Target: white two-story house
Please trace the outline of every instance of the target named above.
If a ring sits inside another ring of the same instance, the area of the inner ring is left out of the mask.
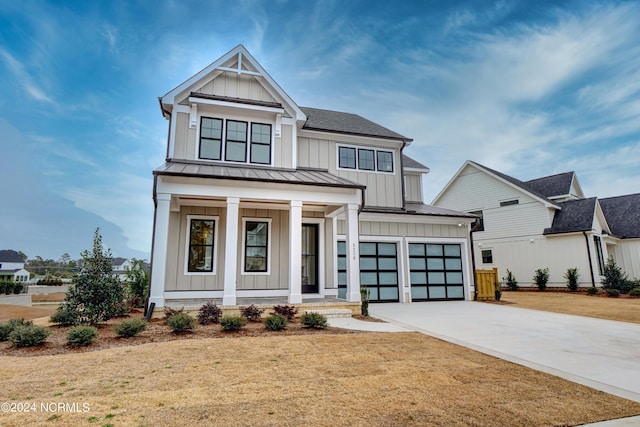
[[[360,285],[368,287],[371,301],[394,301],[468,299],[471,294],[472,278],[468,239],[473,215],[426,205],[422,202],[422,176],[430,170],[403,153],[413,140],[354,114],[298,106],[257,62],[241,44],[160,98],[160,110],[169,123],[166,163],[154,171],[153,201],[155,205],[150,300],[157,307],[188,301],[214,301],[226,308],[262,298],[278,298],[292,305],[320,298],[360,302]]]

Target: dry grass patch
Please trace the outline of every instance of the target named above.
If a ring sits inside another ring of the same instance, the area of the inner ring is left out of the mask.
[[[2,304],[0,307],[0,322],[5,322],[11,319],[33,319],[51,316],[55,311],[58,305],[35,306],[35,307],[15,305],[10,305]]]
[[[634,323],[640,323],[640,298],[612,298],[604,296],[590,296],[585,293],[553,292],[529,292],[518,291],[514,292],[503,292],[502,301],[512,304],[517,307],[568,314],[627,322]]]
[[[333,334],[181,340],[73,354],[35,357],[0,356],[0,366],[11,367],[1,371],[4,399],[17,402],[73,402],[88,403],[89,413],[61,413],[50,421],[52,413],[0,414],[0,423],[5,426],[50,425],[78,426],[107,424],[138,426],[182,425],[255,426],[329,426],[342,425],[365,426],[556,426],[573,425],[640,414],[640,404],[631,402],[417,333],[357,333],[342,335]]]

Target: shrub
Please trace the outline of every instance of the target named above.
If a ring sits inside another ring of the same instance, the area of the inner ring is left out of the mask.
[[[22,291],[23,287],[24,287],[22,283],[14,283],[13,288],[13,293],[16,294],[20,294]]]
[[[498,283],[496,283],[494,293],[496,302],[501,300],[502,292],[501,285]]]
[[[546,289],[549,278],[549,271],[548,267],[543,269],[539,269],[535,270],[535,273],[532,279],[534,283],[538,286],[539,291],[543,291]]]
[[[587,291],[589,295],[594,295],[598,294],[598,289],[595,287],[589,287]]]
[[[503,280],[511,291],[516,291],[519,289],[518,282],[512,272],[508,269],[507,270],[507,274],[505,278],[503,278]]]
[[[67,344],[71,346],[86,346],[91,345],[94,341],[98,333],[97,329],[95,327],[87,326],[78,326],[69,330],[67,334]]]
[[[621,293],[620,292],[619,290],[615,289],[606,289],[606,292],[609,297],[619,297]]]
[[[149,284],[149,271],[144,261],[133,258],[131,261],[132,266],[126,270],[127,283],[131,305],[134,307],[142,307],[142,303],[147,295]]]
[[[29,326],[33,324],[33,322],[22,319],[11,319],[6,323],[0,324],[0,341],[7,341],[11,333],[15,329],[19,326]]]
[[[165,315],[165,323],[169,324],[168,323],[168,320],[173,316],[177,314],[183,314],[184,312],[184,307],[183,307],[179,309],[174,309],[170,307],[166,306],[165,306],[163,310]]]
[[[49,329],[45,327],[30,324],[28,325],[22,325],[18,326],[9,334],[9,341],[16,347],[30,347],[42,345],[50,333]]]
[[[605,266],[603,273],[604,278],[602,282],[602,286],[604,290],[614,289],[623,294],[628,293],[634,286],[633,281],[629,280],[627,275],[616,263],[613,257],[609,257]]]
[[[326,316],[316,312],[305,312],[301,317],[301,322],[304,327],[316,329],[323,329],[328,326],[328,322]]]
[[[241,316],[235,315],[227,315],[220,318],[220,323],[222,330],[226,332],[237,331],[239,330],[247,324],[247,319]]]
[[[220,319],[222,315],[222,309],[218,307],[215,303],[208,302],[201,307],[200,307],[198,315],[198,321],[201,325],[205,325],[209,323],[219,323]]]
[[[54,313],[50,318],[51,322],[58,324],[62,326],[71,326],[77,324],[78,315],[72,312],[70,307],[66,306],[59,306]]]
[[[286,317],[289,322],[293,320],[295,316],[298,312],[298,310],[295,306],[283,305],[277,305],[273,307],[274,312],[273,314],[281,315]]]
[[[578,269],[574,267],[575,268],[568,268],[565,274],[564,275],[568,289],[573,292],[577,291],[578,287],[578,282],[579,276]]]
[[[128,338],[133,337],[137,335],[146,329],[148,323],[143,319],[134,318],[125,320],[113,328],[117,335],[122,338]]]
[[[245,318],[250,321],[256,322],[261,320],[262,314],[264,313],[264,309],[261,309],[252,304],[253,305],[251,305],[247,307],[241,307],[240,309],[241,315]]]
[[[166,321],[167,324],[171,329],[174,333],[179,333],[191,331],[196,327],[196,321],[193,317],[186,313],[177,313],[169,317]]]
[[[70,287],[65,297],[64,306],[71,313],[77,316],[76,324],[86,324],[94,326],[124,313],[126,309],[122,303],[125,298],[124,288],[117,276],[113,273],[111,251],[103,249],[102,240],[99,229],[95,229],[92,252],[86,251],[82,253],[83,268],[78,276],[75,286]]]
[[[640,286],[632,289],[629,293],[630,296],[635,297],[640,297]]]
[[[286,317],[282,315],[275,314],[267,317],[264,322],[265,329],[272,331],[277,331],[282,330],[286,328],[288,323]]]
[[[5,281],[5,285],[4,292],[7,296],[13,292],[14,283],[11,281]]]

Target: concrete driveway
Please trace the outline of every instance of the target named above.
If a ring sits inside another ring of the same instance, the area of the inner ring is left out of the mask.
[[[445,302],[420,302],[408,304],[371,304],[369,308],[370,314],[391,323],[548,373],[612,394],[640,402],[640,325],[532,310],[470,301],[449,301]]]

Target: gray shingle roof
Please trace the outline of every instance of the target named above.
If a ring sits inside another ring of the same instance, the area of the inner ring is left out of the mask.
[[[428,172],[429,168],[428,167],[424,165],[410,157],[404,154],[403,155],[403,168],[420,169],[427,170]]]
[[[123,264],[123,263],[128,260],[126,258],[117,257],[113,258],[112,259],[112,266],[119,266]]]
[[[316,130],[353,135],[366,136],[403,141],[412,141],[412,140],[380,125],[355,114],[307,107],[299,107],[307,117],[302,129]]]
[[[567,201],[558,204],[562,209],[555,212],[553,222],[551,227],[544,230],[544,235],[586,231],[592,230],[595,212],[597,198],[593,197],[591,198]]]
[[[551,197],[570,194],[571,186],[575,172],[566,172],[550,176],[543,177],[524,182],[525,185],[535,191],[547,197]]]
[[[154,175],[176,176],[223,179],[249,181],[269,182],[291,184],[349,188],[365,188],[365,186],[334,175],[325,170],[313,169],[282,169],[267,167],[262,168],[253,166],[239,166],[215,163],[207,163],[191,161],[171,160],[153,172]]]
[[[623,238],[640,238],[640,193],[601,199],[599,201],[604,214],[611,231],[613,235]]]
[[[0,250],[0,261],[2,262],[23,263],[24,261],[17,251],[13,250]]]

